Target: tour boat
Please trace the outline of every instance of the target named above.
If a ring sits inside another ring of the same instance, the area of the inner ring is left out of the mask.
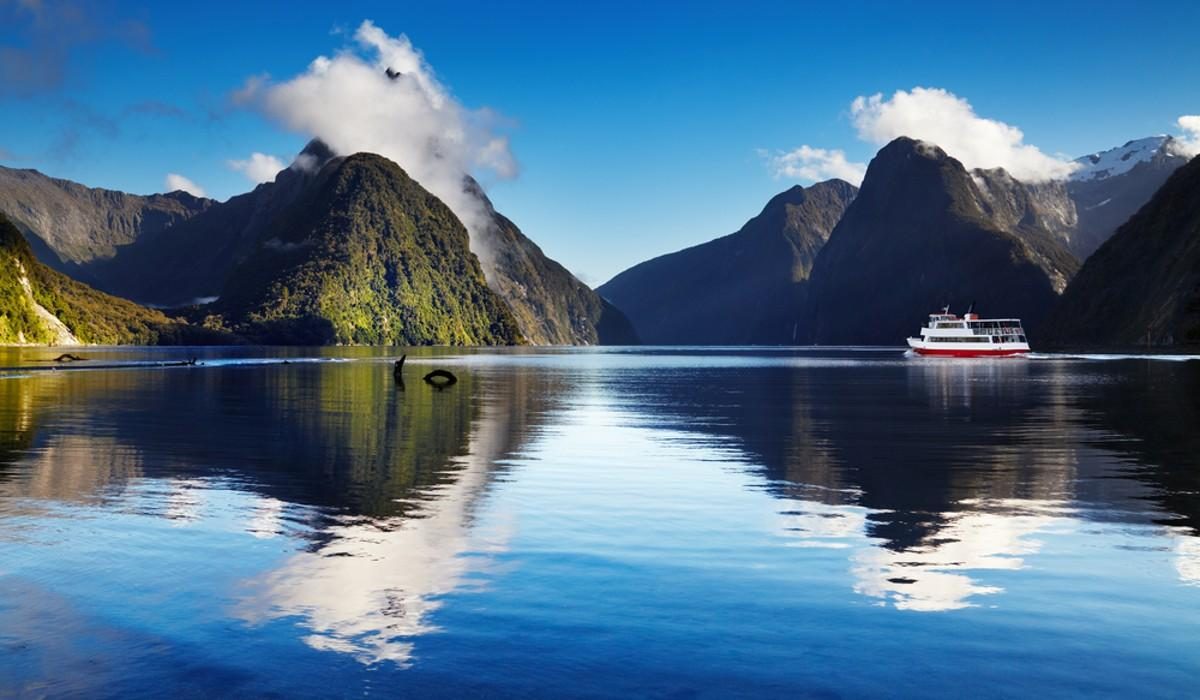
[[[928,324],[920,330],[920,338],[907,338],[908,345],[917,353],[922,355],[954,357],[988,357],[1013,356],[1031,352],[1020,319],[981,319],[978,314],[968,312],[961,318],[949,312],[948,306],[939,313],[930,314]]]

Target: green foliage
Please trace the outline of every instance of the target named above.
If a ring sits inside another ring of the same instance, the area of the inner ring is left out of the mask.
[[[99,292],[52,269],[36,260],[28,243],[7,218],[0,214],[0,343],[53,343],[56,336],[48,324],[35,312],[35,303],[59,319],[80,342],[88,344],[166,344],[214,341],[218,336],[202,329],[193,329],[179,319],[169,318],[161,312]],[[21,280],[23,274],[29,282],[28,292]]]
[[[344,344],[447,345],[486,345],[519,343],[524,341],[507,306],[487,285],[477,259],[470,251],[466,229],[446,206],[387,159],[369,154],[359,154],[328,165],[313,183],[309,193],[283,212],[263,236],[256,251],[232,273],[217,305],[225,323],[258,342],[319,342]]]

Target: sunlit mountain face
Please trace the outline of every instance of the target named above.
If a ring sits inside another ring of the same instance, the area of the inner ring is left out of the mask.
[[[57,694],[136,693],[196,680],[228,692],[302,694],[314,686],[366,693],[381,683],[416,694],[542,694],[580,677],[618,694],[705,684],[715,690],[844,687],[902,692],[1002,673],[981,661],[1019,654],[1028,672],[1014,683],[1031,692],[1060,676],[1064,639],[1080,639],[1097,662],[1077,678],[1107,689],[1130,690],[1144,678],[1109,671],[1135,638],[1147,673],[1182,684],[1177,650],[1191,635],[1189,616],[1200,594],[1196,444],[1198,365],[1164,360],[1035,359],[1000,362],[929,362],[882,350],[580,350],[414,353],[399,384],[386,351],[333,349],[314,354],[248,349],[208,352],[204,366],[33,372],[0,378],[0,591],[0,628],[13,655],[0,664],[4,687],[51,687]],[[419,379],[434,366],[453,370],[460,382],[440,392]],[[933,654],[962,660],[913,675],[901,670]],[[825,678],[827,663],[861,669],[854,680]],[[32,367],[46,351],[21,349],[12,364]],[[146,358],[130,349],[109,357],[122,362]],[[824,664],[799,664],[818,649]]]

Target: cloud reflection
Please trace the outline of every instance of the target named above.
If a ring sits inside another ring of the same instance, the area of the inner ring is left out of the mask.
[[[977,571],[1015,571],[1025,567],[1024,557],[1039,552],[1043,544],[1032,536],[1061,523],[1059,518],[1045,515],[981,512],[943,513],[947,523],[934,540],[916,547],[898,551],[876,546],[862,549],[853,556],[854,591],[900,609],[927,612],[953,610],[974,606],[976,597],[1004,592],[1002,587],[982,583],[971,575]]]
[[[251,584],[252,593],[239,608],[241,618],[253,623],[296,615],[308,632],[302,640],[313,649],[349,654],[365,665],[388,661],[406,666],[413,653],[413,638],[437,630],[429,616],[443,604],[438,598],[460,588],[481,560],[471,554],[504,546],[486,542],[472,530],[473,514],[490,480],[492,466],[510,445],[508,430],[512,419],[505,407],[488,404],[472,427],[466,455],[454,461],[458,469],[453,478],[425,491],[420,507],[402,517],[369,518],[351,516],[323,531],[325,544],[317,549],[292,555],[281,567]],[[274,529],[266,523],[278,515],[265,508],[256,513],[249,530],[257,536]]]

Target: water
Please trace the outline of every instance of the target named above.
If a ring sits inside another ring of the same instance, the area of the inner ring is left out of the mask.
[[[1200,361],[1092,356],[979,361],[913,359],[893,350],[723,349],[424,351],[409,358],[405,388],[395,387],[387,350],[241,350],[95,350],[91,361],[115,364],[200,357],[204,366],[18,372],[0,377],[0,696],[589,697],[1121,696],[1195,697],[1200,659]],[[6,366],[41,367],[54,352],[24,349],[0,353]],[[434,366],[455,370],[459,384],[437,392],[418,378]]]

